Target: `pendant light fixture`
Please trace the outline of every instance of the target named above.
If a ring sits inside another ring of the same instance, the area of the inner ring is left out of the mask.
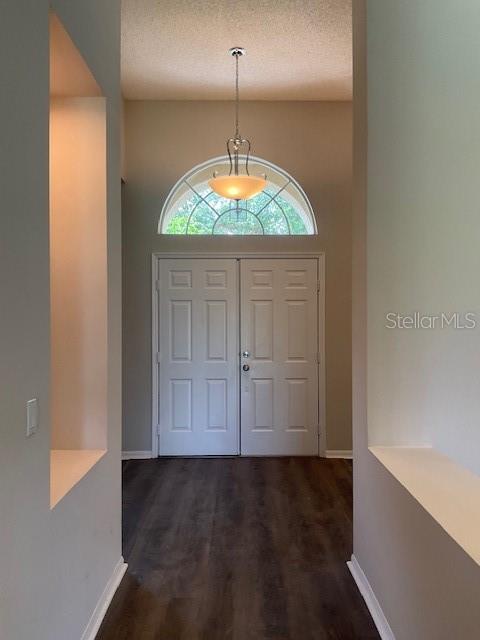
[[[249,159],[251,147],[250,141],[242,137],[239,130],[239,58],[245,55],[246,51],[243,47],[235,47],[229,50],[229,54],[235,58],[235,135],[226,142],[230,166],[229,175],[219,175],[215,172],[213,178],[209,181],[209,185],[214,192],[223,197],[237,201],[250,199],[264,190],[267,183],[265,176],[250,176],[249,171]],[[246,152],[244,173],[240,173],[240,151],[243,147]]]

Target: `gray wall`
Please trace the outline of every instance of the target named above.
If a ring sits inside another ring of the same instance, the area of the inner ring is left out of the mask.
[[[446,640],[478,637],[479,620],[480,569],[368,450],[370,427],[372,439],[397,437],[391,426],[402,422],[393,412],[398,410],[411,429],[407,438],[431,437],[440,448],[473,469],[478,463],[478,415],[476,439],[465,419],[470,411],[474,416],[477,401],[470,388],[479,379],[472,373],[471,358],[458,331],[459,350],[452,348],[450,335],[435,346],[441,358],[425,369],[420,361],[430,357],[431,340],[425,333],[385,336],[381,318],[387,307],[437,305],[478,305],[478,265],[471,237],[479,238],[476,175],[479,166],[478,119],[474,114],[478,96],[477,62],[480,9],[477,1],[464,0],[460,8],[454,0],[371,0],[354,2],[354,132],[353,291],[354,552],[378,598],[397,640]],[[446,400],[453,403],[447,447],[443,420],[438,421],[437,403],[444,408]],[[470,378],[462,391],[456,375],[463,362]],[[470,334],[470,348],[478,355],[478,331]],[[379,423],[381,413],[388,431],[381,434]],[[448,386],[443,379],[448,372],[456,372]],[[405,380],[413,380],[409,393],[405,392]],[[429,430],[419,429],[420,415]],[[368,32],[368,57],[366,50],[365,28]],[[409,357],[402,356],[408,347]],[[368,106],[366,69],[368,73]]]
[[[241,105],[242,132],[253,140],[253,153],[282,167],[294,176],[304,188],[311,201],[317,217],[319,236],[304,238],[246,237],[160,237],[156,232],[161,207],[169,191],[179,177],[198,163],[224,153],[224,140],[232,134],[233,105],[228,102],[169,102],[127,101],[125,106],[126,158],[126,183],[123,196],[124,298],[124,372],[123,391],[124,403],[123,450],[149,450],[151,446],[151,252],[158,250],[246,251],[251,250],[326,251],[326,358],[327,448],[351,450],[351,103],[288,102],[248,102]]]
[[[480,221],[477,183],[480,159],[480,140],[478,64],[479,48],[477,35],[480,24],[480,6],[477,0],[462,0],[460,6],[452,0],[397,3],[372,3],[369,15],[369,155],[368,186],[369,220],[368,232],[369,382],[369,432],[371,444],[404,444],[428,442],[475,472],[480,474],[480,400],[478,367],[480,351],[480,301],[478,277],[480,270]],[[385,330],[385,315],[392,311],[406,314],[415,311],[427,314],[477,312],[479,325],[477,330]]]
[[[52,512],[49,507],[49,464],[50,442],[49,389],[50,350],[48,149],[49,93],[49,2],[45,0],[18,0],[2,3],[0,25],[0,119],[2,123],[0,154],[1,215],[0,220],[0,440],[0,583],[0,638],[15,640],[54,640],[79,639],[121,554],[120,447],[120,337],[121,291],[120,287],[119,86],[120,9],[118,0],[52,0],[53,7],[83,53],[108,98],[108,198],[109,354],[108,453]],[[28,440],[25,436],[26,400],[36,397],[40,400],[40,431]]]

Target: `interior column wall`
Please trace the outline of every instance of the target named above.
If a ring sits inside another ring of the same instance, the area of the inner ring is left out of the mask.
[[[0,186],[2,214],[0,218],[0,286],[1,290],[0,331],[0,441],[0,565],[3,571],[0,604],[0,638],[20,640],[79,640],[121,556],[120,388],[121,370],[120,202],[119,135],[120,79],[120,8],[118,0],[84,0],[78,3],[67,0],[18,0],[2,3],[0,26],[0,62],[2,141],[0,148]],[[108,425],[107,429],[108,453],[52,512],[50,508],[49,474],[50,468],[50,344],[49,177],[49,19],[50,4],[72,36],[107,98],[107,212],[108,280]],[[39,399],[39,430],[31,438],[26,438],[26,402],[31,398]]]
[[[478,360],[480,352],[480,300],[477,277],[480,270],[478,196],[478,168],[480,160],[478,57],[478,31],[480,27],[480,5],[474,0],[463,1],[460,8],[451,0],[369,2],[368,27],[369,154],[368,163],[368,231],[369,433],[371,445],[412,445],[428,443],[476,473],[480,473],[480,395],[478,391]],[[465,324],[465,313],[474,312],[478,326],[474,329],[441,328],[440,318],[433,329],[388,328],[387,313],[410,315],[416,312],[427,317],[458,313],[461,324]]]
[[[469,153],[456,156],[459,166],[453,170],[450,153],[452,126],[460,118],[456,65],[445,68],[441,56],[437,59],[436,48],[429,49],[428,42],[442,42],[443,54],[473,66],[476,58],[466,54],[459,40],[461,55],[455,56],[450,45],[460,24],[473,21],[466,31],[473,34],[479,3],[465,2],[460,12],[455,3],[384,0],[354,1],[354,135],[353,282],[353,396],[354,466],[354,554],[367,577],[397,640],[446,640],[477,637],[480,624],[478,597],[480,590],[480,568],[368,450],[370,422],[379,426],[380,407],[387,431],[395,423],[385,411],[397,392],[392,375],[381,376],[385,366],[390,367],[390,355],[395,366],[410,365],[398,371],[406,378],[413,375],[425,410],[429,405],[434,412],[428,418],[428,429],[437,427],[436,411],[426,370],[402,355],[401,344],[394,350],[386,344],[380,318],[388,306],[411,299],[398,297],[392,292],[418,294],[427,275],[404,263],[414,246],[424,258],[439,256],[438,236],[446,222],[443,210],[436,219],[435,212],[441,204],[428,179],[434,179],[430,162],[437,162],[437,187],[459,193],[451,179],[464,162],[476,158],[475,146],[468,144]],[[451,302],[460,303],[469,286],[466,279],[461,293],[453,293],[449,275],[446,279],[433,279],[434,292],[452,293]],[[409,140],[411,152],[392,167],[380,156],[399,145],[402,153],[407,150],[402,139]],[[424,195],[423,209],[414,216],[412,207],[411,179]],[[430,80],[423,73],[418,75],[420,50],[432,64]],[[422,146],[430,135],[440,146],[413,154],[416,138]],[[425,104],[425,84],[429,82],[439,83],[433,101]],[[466,223],[455,228],[453,237],[472,230],[472,219],[465,209]],[[468,258],[453,259],[450,251],[443,258],[459,278],[457,267]],[[472,114],[473,103],[461,101],[465,114]],[[445,401],[456,388],[456,383],[443,389]],[[414,405],[406,405],[407,429],[418,423],[407,422]],[[451,352],[442,366],[457,365]],[[472,243],[467,239],[456,246],[469,251]],[[433,137],[432,127],[441,124],[446,128]],[[424,216],[429,217],[432,233],[427,233]],[[424,170],[429,188],[421,188]],[[423,245],[414,233],[422,228]],[[431,303],[433,298],[428,294],[421,303]],[[474,39],[467,37],[466,47],[473,45]],[[465,444],[458,433],[458,448]],[[420,121],[425,122],[426,132],[421,132]],[[399,397],[404,403],[409,399],[401,392]],[[367,341],[367,316],[371,325]],[[410,130],[411,119],[418,138]],[[402,247],[403,241],[412,241],[409,247]],[[432,383],[444,374],[436,372]],[[422,348],[430,348],[428,339]],[[413,224],[417,216],[419,228]]]

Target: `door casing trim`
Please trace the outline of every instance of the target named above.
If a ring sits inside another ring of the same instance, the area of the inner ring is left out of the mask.
[[[318,351],[321,356],[318,366],[318,417],[319,457],[326,457],[326,382],[325,359],[325,252],[266,252],[262,251],[254,252],[219,252],[214,254],[203,251],[192,251],[170,252],[152,252],[151,290],[152,294],[151,302],[152,332],[151,348],[152,394],[152,459],[159,456],[158,412],[158,404],[159,382],[157,354],[159,350],[158,319],[158,298],[159,292],[157,288],[158,272],[158,264],[160,259],[237,259],[317,259],[317,278],[319,285],[317,294],[318,340]],[[240,431],[240,422],[238,426]]]

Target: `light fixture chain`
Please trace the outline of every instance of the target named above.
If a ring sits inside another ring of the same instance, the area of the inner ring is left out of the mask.
[[[242,138],[239,127],[240,96],[239,91],[239,58],[245,55],[246,51],[243,47],[232,47],[228,53],[235,58],[235,137],[227,139],[226,146],[230,167],[228,175],[219,176],[214,173],[213,179],[209,181],[209,185],[216,194],[237,201],[237,219],[241,209],[239,202],[253,197],[265,189],[267,183],[265,178],[250,176],[249,167],[249,160],[251,148],[250,140]],[[245,173],[239,174],[240,148],[246,149],[245,160]]]
[[[236,66],[236,77],[235,81],[236,97],[236,138],[238,139],[240,138],[239,127],[239,55],[238,52],[235,56]]]

